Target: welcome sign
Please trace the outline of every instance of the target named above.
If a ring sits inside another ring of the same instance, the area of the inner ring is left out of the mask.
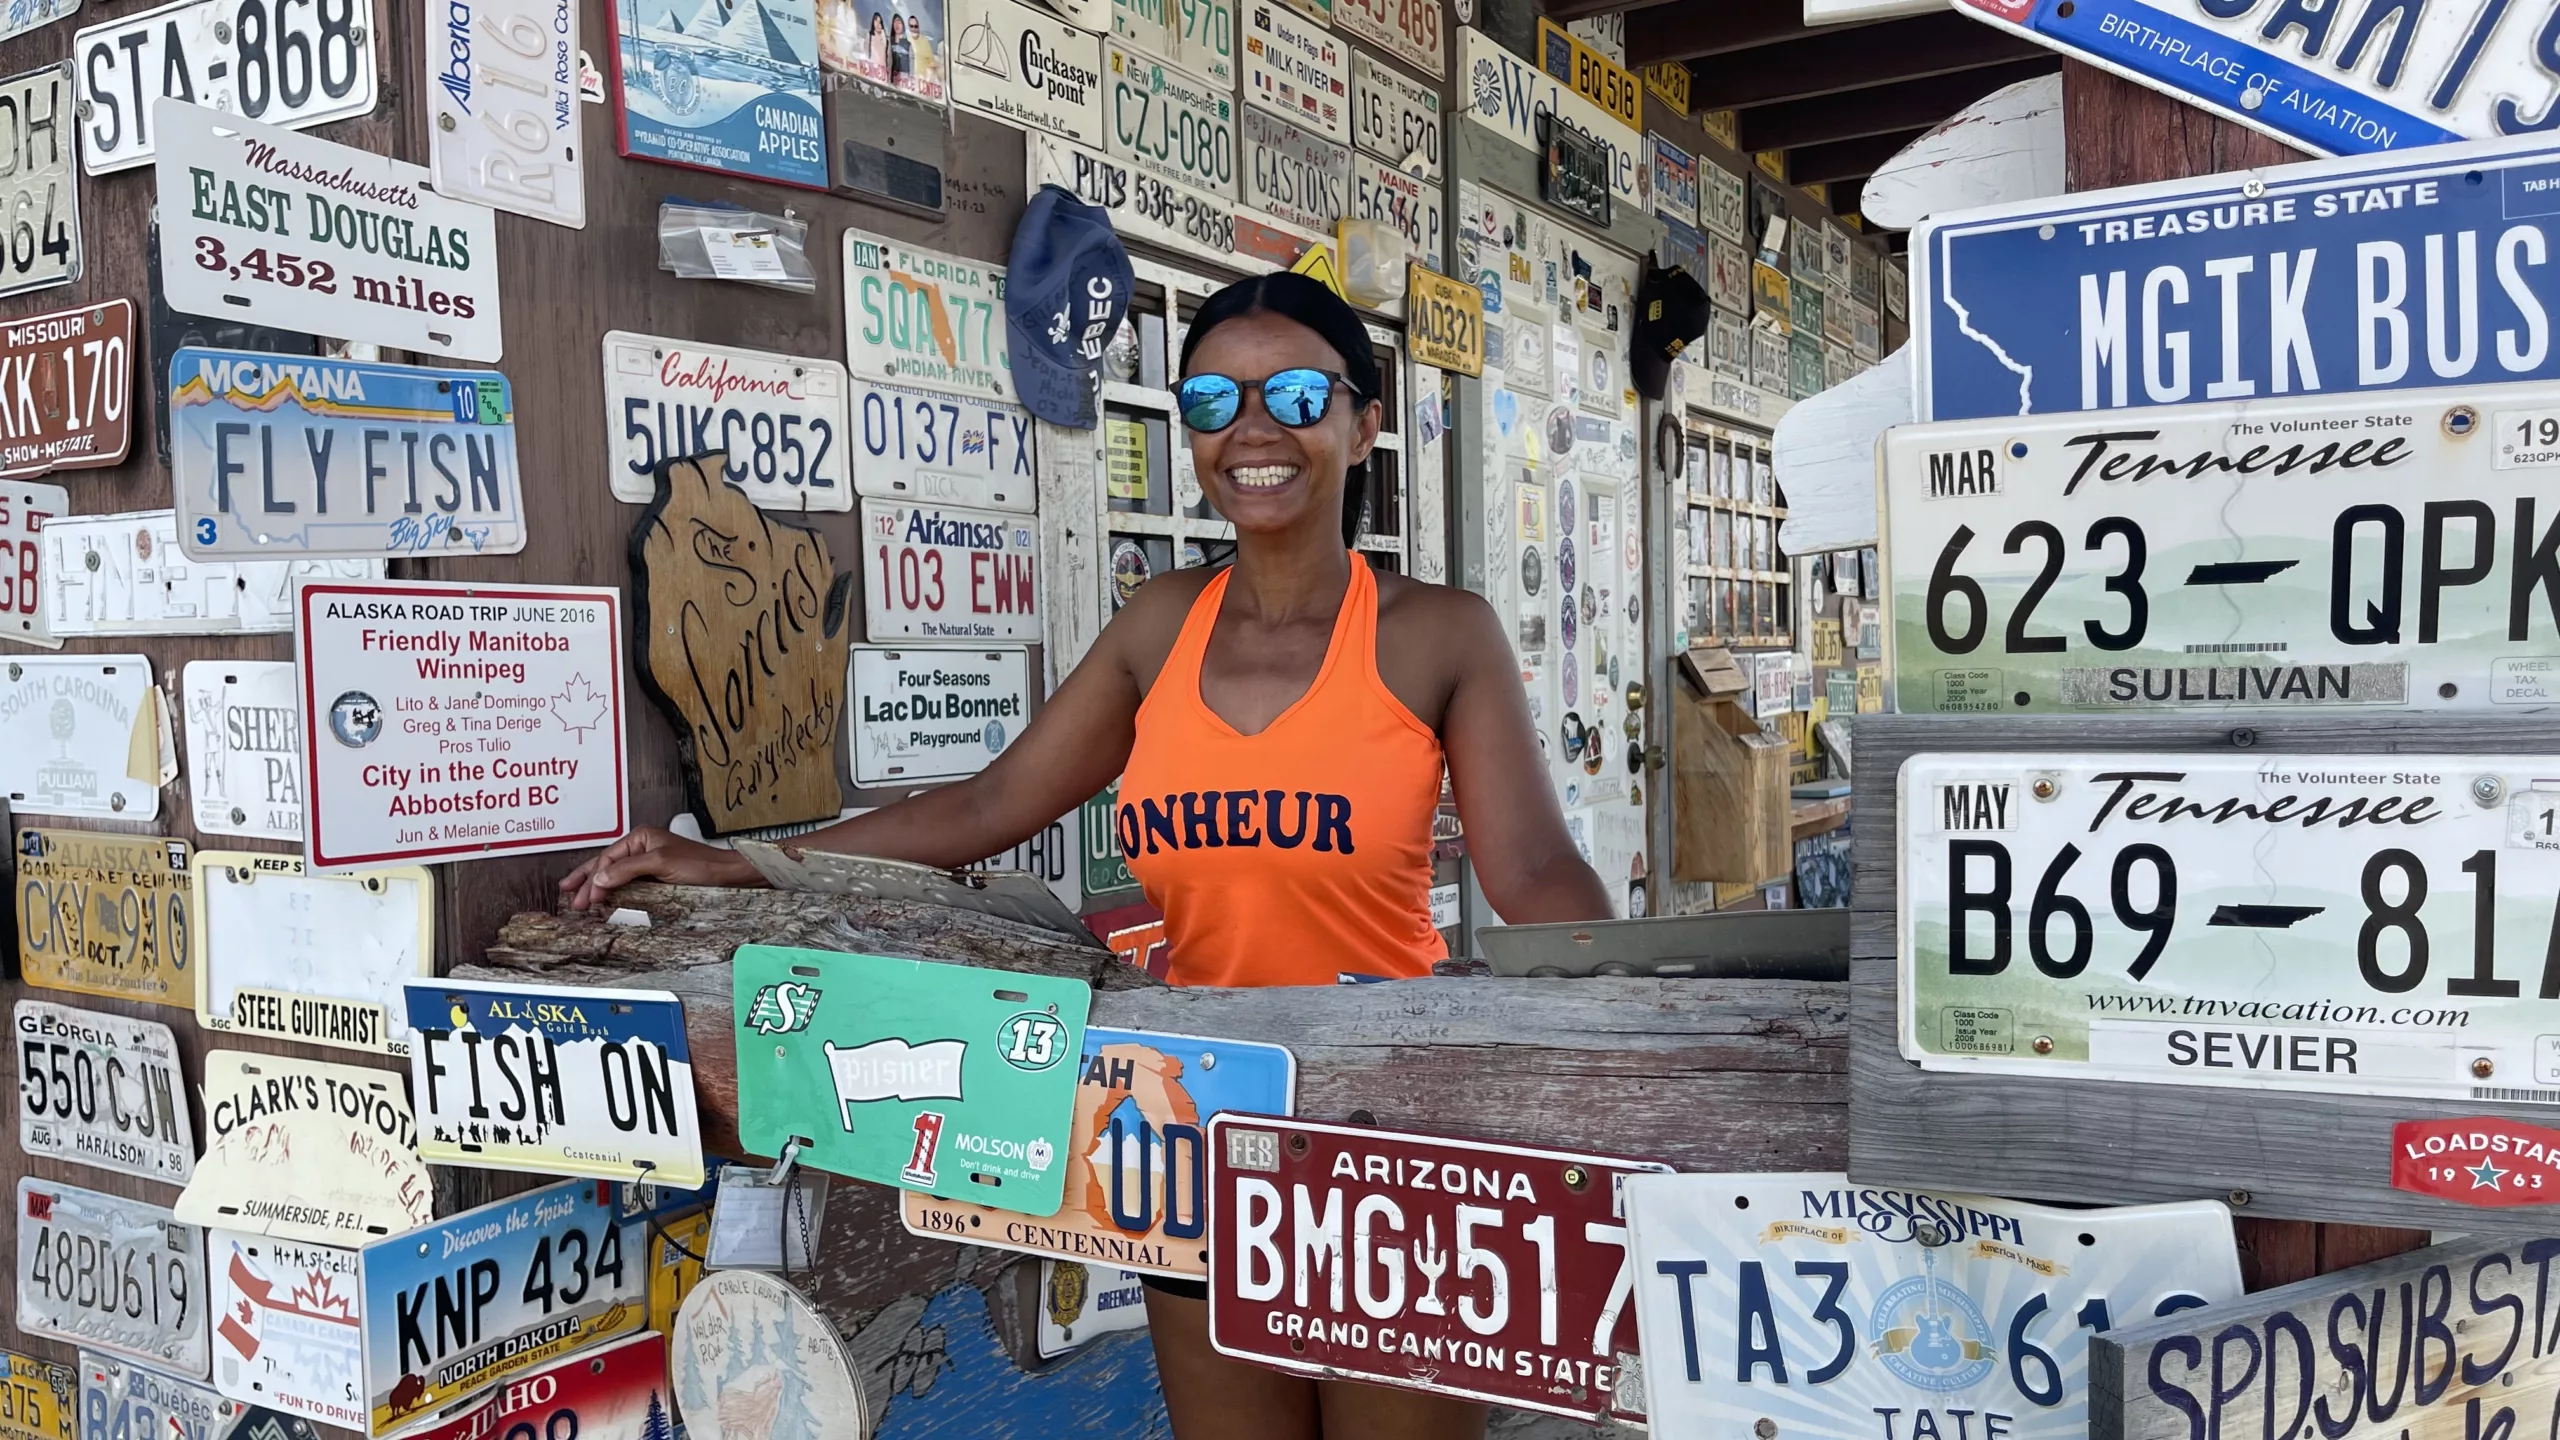
[[[1465,113],[1473,123],[1530,151],[1543,153],[1547,147],[1538,119],[1543,114],[1560,118],[1604,150],[1611,194],[1631,206],[1639,202],[1644,168],[1650,159],[1640,153],[1641,135],[1476,29],[1461,27],[1461,62],[1466,80],[1460,91],[1473,99]]]

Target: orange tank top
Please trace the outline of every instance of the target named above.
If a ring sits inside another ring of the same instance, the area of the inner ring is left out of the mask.
[[[1344,973],[1393,978],[1424,976],[1447,949],[1430,916],[1431,832],[1445,762],[1437,737],[1384,686],[1376,667],[1377,586],[1367,563],[1354,553],[1349,584],[1324,660],[1309,690],[1257,735],[1243,735],[1209,708],[1200,693],[1202,660],[1232,572],[1221,572],[1201,592],[1136,719],[1135,741],[1120,783],[1115,829],[1128,865],[1165,918],[1172,984],[1209,986],[1332,985]]]

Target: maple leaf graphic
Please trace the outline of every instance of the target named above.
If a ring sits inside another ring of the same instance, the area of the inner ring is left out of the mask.
[[[547,696],[551,712],[569,734],[583,743],[588,733],[600,726],[609,708],[609,699],[605,691],[586,679],[581,672],[572,674],[561,692]]]

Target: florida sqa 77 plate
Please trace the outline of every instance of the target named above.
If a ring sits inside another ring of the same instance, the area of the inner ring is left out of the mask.
[[[1925,1068],[2438,1099],[2560,1103],[2560,1027],[2549,1015],[2560,990],[2554,895],[2560,895],[2560,756],[2274,754],[2245,759],[2170,753],[1915,754],[1900,772],[1900,1032],[1902,1053]]]
[[[2077,1440],[2088,1433],[2088,1337],[2097,1331],[2236,1297],[2242,1289],[2229,1210],[2212,1201],[2068,1211],[1983,1197],[1855,1187],[1840,1173],[1630,1176],[1625,1185],[1651,1433],[1663,1440],[1772,1434],[1804,1440]]]

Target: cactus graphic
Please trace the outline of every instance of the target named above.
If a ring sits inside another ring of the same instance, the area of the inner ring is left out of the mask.
[[[1438,1285],[1449,1264],[1448,1254],[1438,1243],[1436,1231],[1436,1217],[1426,1217],[1426,1235],[1423,1241],[1414,1242],[1410,1248],[1418,1271],[1427,1281],[1425,1294],[1414,1304],[1417,1313],[1439,1316],[1447,1313],[1444,1303],[1437,1294]]]

